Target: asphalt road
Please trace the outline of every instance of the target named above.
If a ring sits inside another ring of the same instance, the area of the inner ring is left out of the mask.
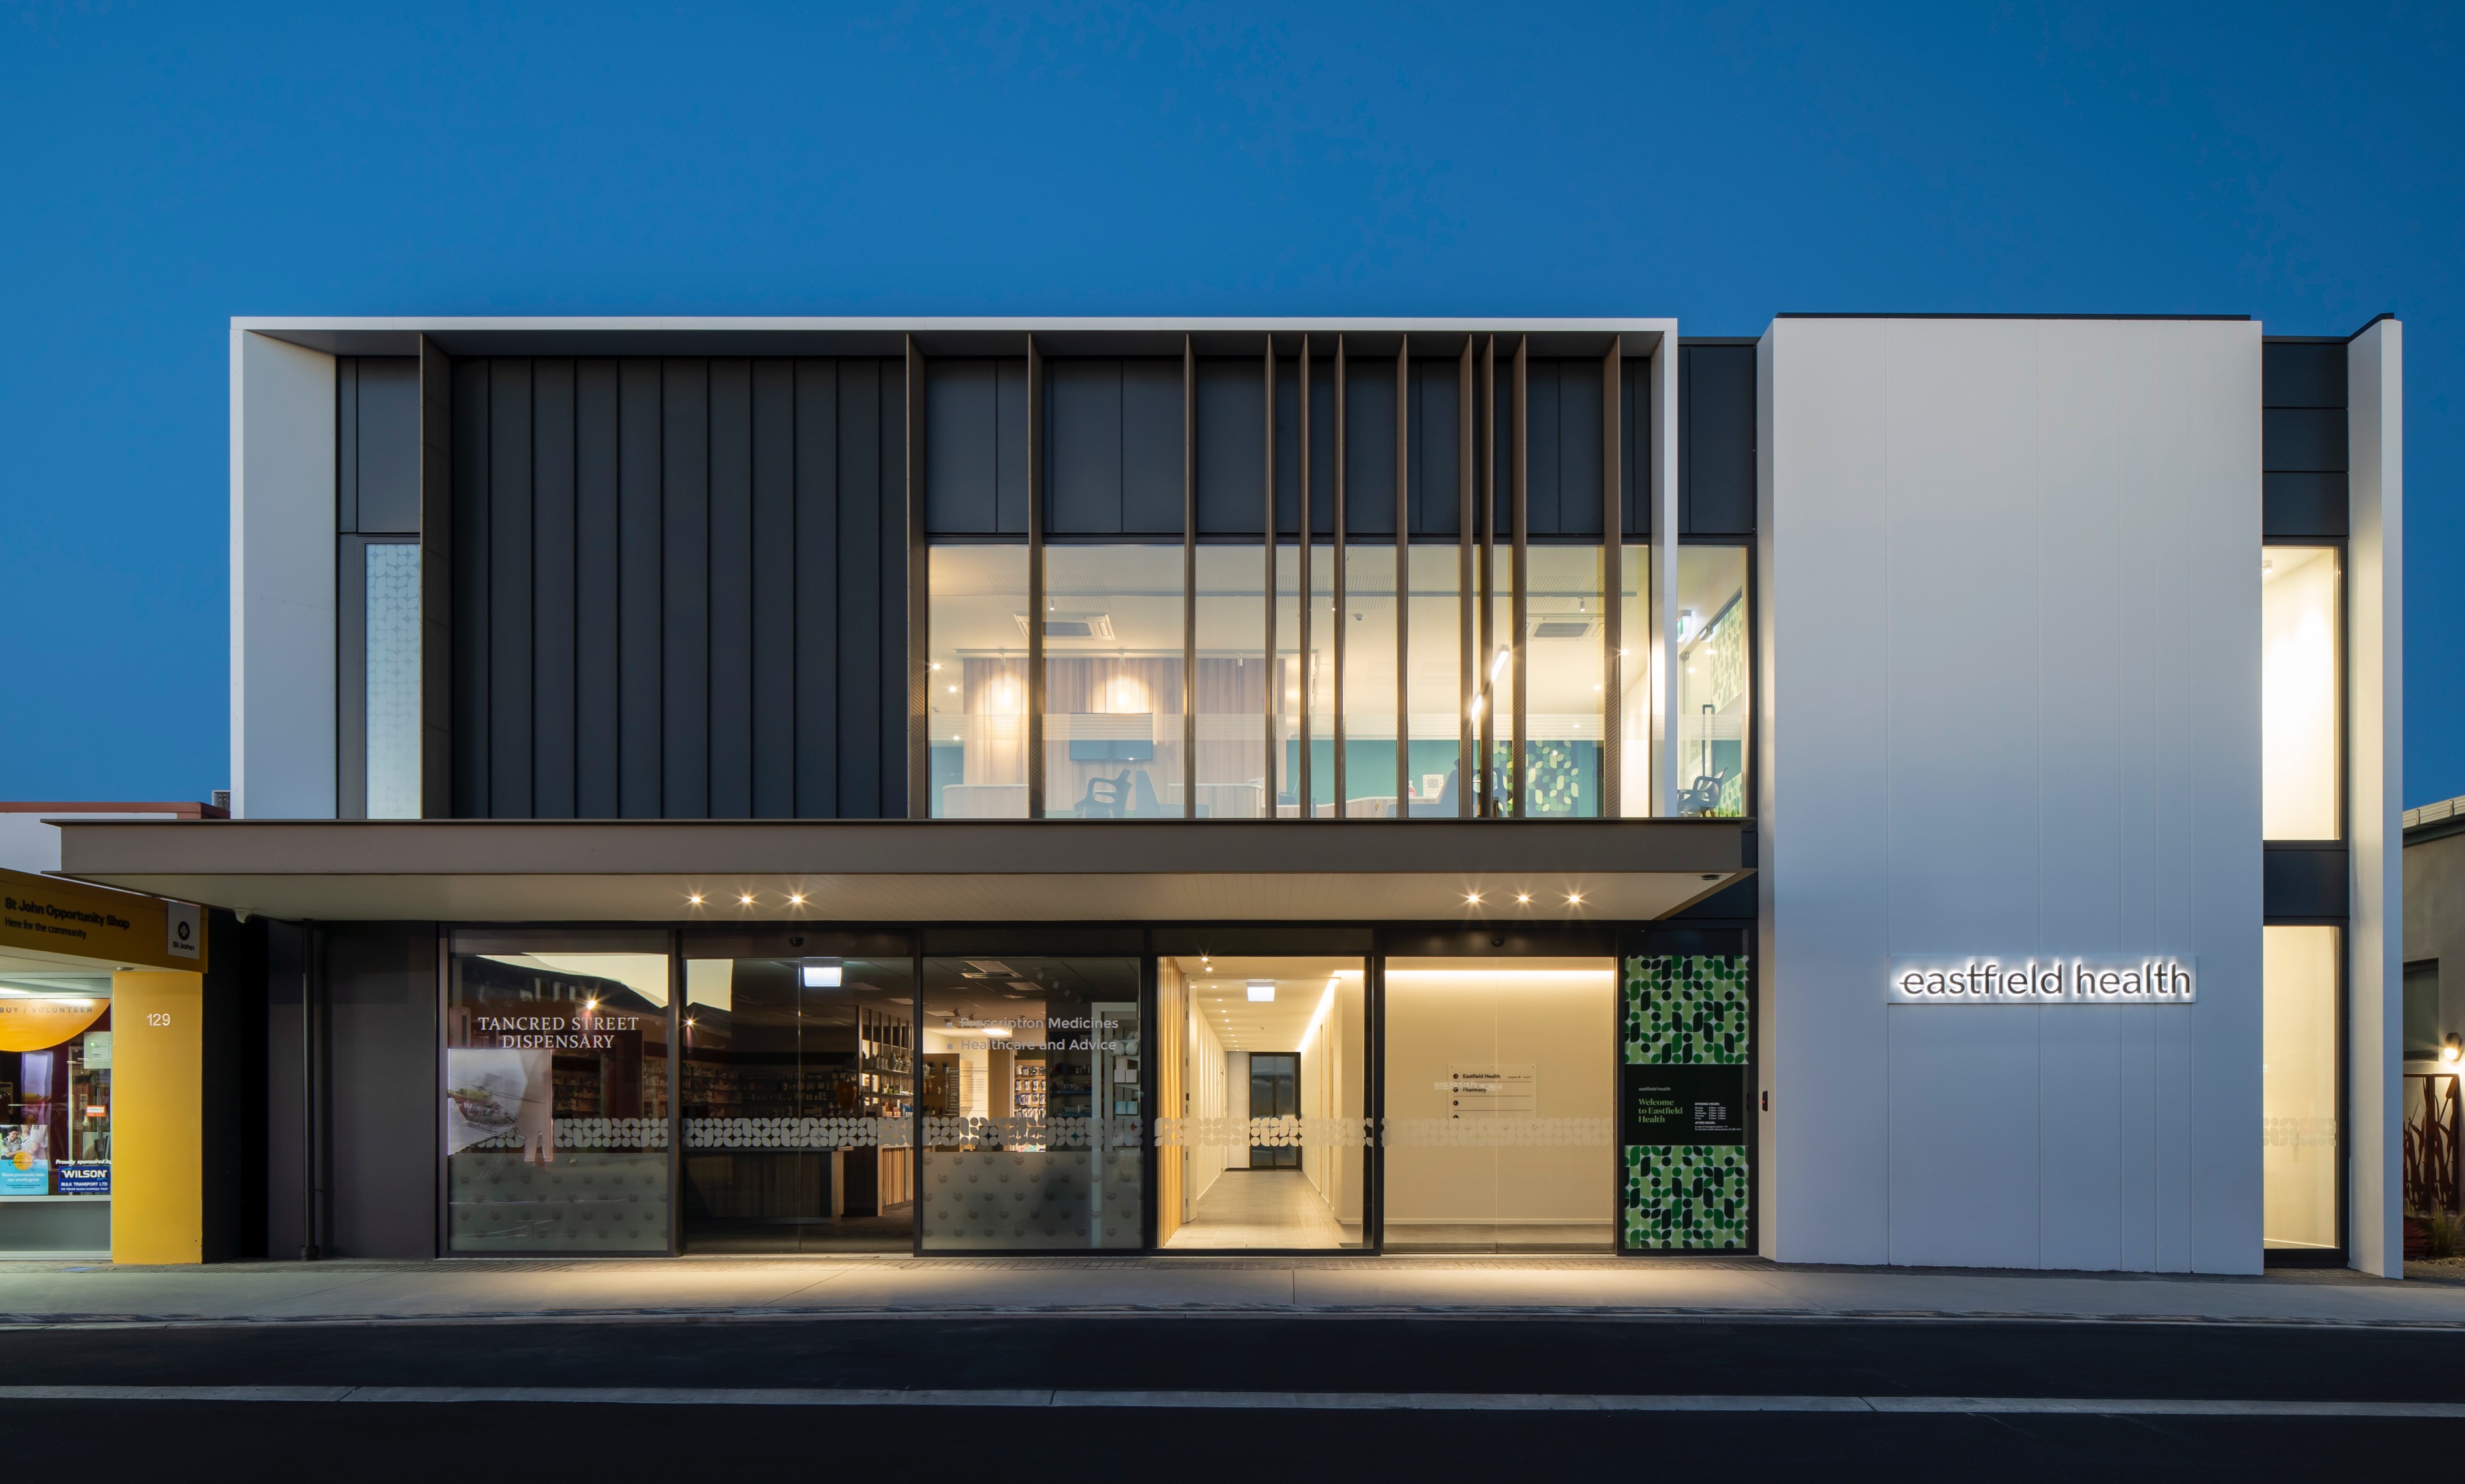
[[[1733,1321],[1058,1316],[1034,1318],[85,1328],[0,1331],[0,1379],[11,1384],[932,1388],[1963,1397],[2465,1403],[2465,1332],[2297,1326],[1894,1321]],[[1096,1479],[1114,1484],[1218,1479],[1518,1480],[1568,1473],[1618,1479],[2050,1478],[2350,1479],[2465,1447],[2465,1420],[2069,1415],[1899,1415],[1752,1412],[1617,1413],[934,1406],[715,1406],[0,1400],[0,1420],[15,1468],[91,1479],[671,1479],[711,1484],[714,1470],[750,1470],[767,1478],[905,1478]]]

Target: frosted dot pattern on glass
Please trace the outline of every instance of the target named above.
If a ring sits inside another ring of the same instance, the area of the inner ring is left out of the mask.
[[[373,819],[419,817],[421,760],[420,679],[421,676],[420,548],[412,543],[385,543],[366,546],[366,816]]]

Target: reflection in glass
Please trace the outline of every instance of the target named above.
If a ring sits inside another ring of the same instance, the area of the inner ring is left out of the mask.
[[[912,1097],[914,1049],[911,961],[807,957],[781,941],[775,956],[733,957],[735,944],[688,951],[681,1084],[685,1146],[683,1227],[687,1248],[701,1251],[908,1251],[912,1219]]]
[[[1183,552],[1175,546],[1047,545],[1046,571],[1044,730],[1045,805],[1048,817],[1097,819],[1181,817],[1183,784]]]
[[[1654,813],[1652,757],[1655,742],[1653,663],[1650,590],[1650,547],[1626,543],[1620,547],[1621,563],[1619,686],[1621,691],[1616,722],[1621,729],[1621,776],[1613,785],[1619,791],[1621,816],[1631,818],[1648,817]]]
[[[1478,638],[1480,662],[1476,677],[1478,690],[1475,702],[1488,771],[1488,815],[1504,818],[1516,812],[1512,793],[1515,782],[1511,765],[1516,734],[1515,670],[1519,660],[1513,608],[1515,577],[1511,551],[1502,547],[1477,559],[1484,564],[1488,592],[1480,608],[1486,626]]]
[[[1346,545],[1343,720],[1345,757],[1345,799],[1343,812],[1348,817],[1395,817],[1397,793],[1396,567],[1394,544],[1386,543]]]
[[[2263,1015],[2264,1245],[2272,1249],[2338,1248],[2339,1085],[2337,1059],[2339,929],[2331,926],[2264,926]]]
[[[1410,623],[1409,645],[1410,814],[1415,817],[1457,817],[1459,801],[1469,801],[1473,792],[1461,780],[1461,731],[1468,698],[1463,696],[1463,659],[1460,554],[1458,546],[1429,544],[1410,547]]]
[[[926,959],[922,1023],[919,1029],[918,1102],[922,1123],[922,1240],[927,1251],[1137,1249],[1142,1244],[1144,1117],[1140,961],[1134,958],[1005,958]]]
[[[1300,550],[1297,543],[1276,544],[1274,635],[1277,649],[1276,682],[1269,693],[1274,714],[1271,789],[1277,817],[1299,816],[1300,732],[1301,669],[1299,593]]]
[[[1616,971],[1610,959],[1396,959],[1386,969],[1384,1169],[1385,1244],[1389,1251],[1506,1251],[1607,1250],[1614,1235],[1611,1157]]]
[[[2263,836],[2268,839],[2322,840],[2339,838],[2339,574],[2335,550],[2324,547],[2268,546],[2262,551],[2263,733]]]
[[[931,817],[939,818],[1022,818],[1028,815],[1027,767],[1029,550],[1025,545],[944,545],[929,549],[928,662]]]
[[[1364,961],[1358,958],[1216,958],[1183,956],[1159,960],[1159,1099],[1167,1114],[1158,1119],[1158,1242],[1175,1249],[1337,1249],[1362,1246],[1365,1166],[1369,1131],[1366,1095],[1366,1031]]]
[[[1199,818],[1260,818],[1267,786],[1265,731],[1267,695],[1264,625],[1264,554],[1259,543],[1233,545],[1201,545],[1196,548],[1195,640],[1196,653],[1195,695],[1197,743],[1191,770]]]
[[[444,1109],[450,1198],[449,1250],[455,1251],[663,1251],[669,1247],[669,968],[665,933],[506,932],[455,934],[447,1014]]]
[[[1678,666],[1677,814],[1738,817],[1745,813],[1746,788],[1744,748],[1749,705],[1747,684],[1746,550],[1732,546],[1681,546],[1677,555],[1677,646]]]
[[[1527,550],[1524,652],[1526,666],[1522,813],[1532,817],[1598,817],[1602,811],[1603,717],[1606,675],[1600,546],[1533,545]]]

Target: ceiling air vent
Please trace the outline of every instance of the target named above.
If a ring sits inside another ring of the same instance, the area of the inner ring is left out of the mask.
[[[1044,625],[1044,633],[1047,638],[1086,638],[1111,642],[1116,636],[1109,613],[1071,613],[1055,611],[1047,614]],[[1021,613],[1012,615],[1023,636],[1028,631],[1026,614]]]
[[[1553,615],[1533,618],[1531,622],[1531,636],[1536,639],[1577,639],[1586,637],[1594,631],[1595,620],[1585,616]]]

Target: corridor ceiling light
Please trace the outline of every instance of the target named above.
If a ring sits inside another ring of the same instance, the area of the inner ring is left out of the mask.
[[[1478,905],[1482,899],[1481,895],[1476,892],[1466,894],[1465,900],[1468,905]]]
[[[1491,683],[1496,683],[1505,667],[1509,657],[1509,651],[1502,648],[1496,654],[1490,674]]]
[[[1529,904],[1531,897],[1530,894],[1526,893],[1518,893],[1516,896],[1516,901],[1520,904]]]
[[[806,895],[800,892],[795,892],[788,895],[788,900],[790,905],[802,906],[806,900]]]
[[[740,894],[740,904],[744,905],[752,905],[754,902],[754,897],[748,894]]]
[[[687,899],[689,904],[697,906],[704,904],[703,895],[698,894],[689,894]]]
[[[1566,896],[1567,904],[1572,905],[1582,905],[1584,898],[1581,893],[1571,893]]]
[[[843,966],[838,963],[809,963],[802,966],[802,983],[807,987],[839,987],[843,983]]]
[[[1276,986],[1273,980],[1254,980],[1247,983],[1247,1001],[1272,1003],[1276,997]]]

